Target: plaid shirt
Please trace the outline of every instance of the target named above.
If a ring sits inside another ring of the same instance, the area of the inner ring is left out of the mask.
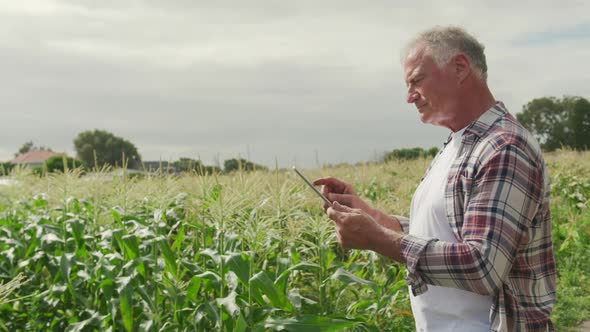
[[[549,183],[539,145],[525,129],[506,110],[502,103],[498,103],[469,125],[463,134],[459,153],[450,170],[445,195],[447,218],[459,243],[452,243],[418,237],[407,234],[409,219],[400,218],[405,234],[401,244],[401,257],[408,270],[407,282],[416,296],[428,290],[427,284],[457,288],[493,297],[490,317],[491,331],[554,331],[549,315],[555,302],[555,283],[556,273],[552,245],[549,203]]]

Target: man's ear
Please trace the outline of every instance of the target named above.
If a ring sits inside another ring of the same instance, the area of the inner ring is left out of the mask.
[[[454,68],[455,74],[459,84],[462,84],[467,77],[468,77],[471,72],[471,65],[468,57],[464,53],[460,53],[455,55],[453,59]]]

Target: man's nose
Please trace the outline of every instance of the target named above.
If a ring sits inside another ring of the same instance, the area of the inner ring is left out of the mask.
[[[414,91],[408,91],[407,98],[407,103],[414,103],[418,100],[420,96],[418,92]]]

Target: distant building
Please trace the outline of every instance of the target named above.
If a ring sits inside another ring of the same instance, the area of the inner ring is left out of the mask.
[[[52,151],[46,150],[33,150],[26,153],[20,155],[11,161],[11,163],[17,165],[21,165],[29,167],[34,167],[41,166],[48,159],[54,156],[59,155],[65,155],[62,153],[57,153]]]

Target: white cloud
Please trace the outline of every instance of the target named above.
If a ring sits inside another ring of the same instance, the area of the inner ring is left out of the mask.
[[[295,155],[300,163],[314,166],[316,149],[326,162],[351,161],[369,158],[375,151],[418,145],[426,147],[439,144],[446,134],[444,129],[421,125],[412,107],[405,104],[398,54],[406,41],[417,32],[437,24],[463,25],[486,45],[491,89],[497,98],[506,101],[513,112],[519,111],[523,104],[536,97],[568,94],[588,96],[589,73],[587,61],[590,51],[583,27],[590,25],[580,14],[590,9],[584,1],[557,2],[461,1],[450,3],[446,1],[295,1],[218,2],[198,1],[26,1],[5,2],[0,7],[0,51],[3,55],[0,98],[4,122],[0,147],[0,160],[7,159],[26,141],[34,139],[36,143],[71,152],[73,137],[85,129],[102,128],[129,139],[136,144],[145,159],[168,159],[199,154],[209,160],[216,154],[246,154],[248,145],[252,157],[270,164],[276,155],[290,163]],[[559,39],[569,31],[579,31],[574,37]]]

